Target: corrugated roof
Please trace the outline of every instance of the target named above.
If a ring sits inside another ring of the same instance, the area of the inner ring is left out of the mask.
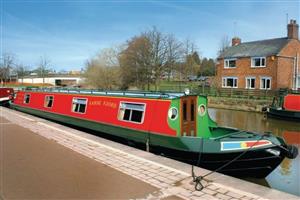
[[[279,38],[264,40],[248,42],[242,43],[236,46],[232,46],[227,49],[221,54],[220,58],[227,58],[248,57],[255,57],[264,56],[277,55],[281,50],[289,41],[290,40],[286,37],[282,38]]]

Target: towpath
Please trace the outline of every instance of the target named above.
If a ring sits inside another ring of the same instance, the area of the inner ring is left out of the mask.
[[[0,198],[9,199],[115,199],[234,199],[246,200],[253,199],[300,199],[295,196],[275,190],[216,173],[203,182],[205,187],[202,191],[195,191],[190,173],[191,169],[190,165],[152,154],[147,152],[98,137],[36,117],[5,108],[1,108],[0,115],[0,181]],[[204,174],[209,171],[199,168],[195,168],[196,174]]]

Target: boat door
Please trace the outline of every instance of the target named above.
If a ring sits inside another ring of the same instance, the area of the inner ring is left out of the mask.
[[[185,96],[187,97],[182,97],[181,102],[181,136],[196,136],[196,114],[197,96]]]

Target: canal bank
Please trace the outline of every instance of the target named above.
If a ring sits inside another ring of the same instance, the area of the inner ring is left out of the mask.
[[[42,119],[4,108],[1,108],[1,116],[6,119],[1,126],[3,131],[5,126],[12,123],[25,129],[30,130],[31,134],[36,134],[50,141],[55,142],[100,164],[107,166],[108,170],[116,170],[122,173],[122,175],[136,179],[135,181],[141,181],[150,185],[144,186],[150,189],[144,193],[142,199],[171,199],[175,198],[192,199],[288,199],[297,199],[297,197],[289,194],[223,175],[216,173],[208,177],[203,183],[205,187],[202,191],[195,191],[191,175],[191,166],[180,162],[156,155],[98,137]],[[195,168],[195,173],[200,176],[209,172],[206,169]],[[118,183],[119,179],[116,179],[116,184],[111,186],[117,189],[123,186]],[[85,177],[85,170],[77,170],[82,177]],[[28,177],[21,180],[24,186],[29,181]],[[2,139],[5,137],[1,137],[2,145],[8,141]],[[56,171],[54,170],[45,175],[50,175]],[[37,166],[34,170],[41,170]],[[129,183],[125,187],[132,187]],[[3,158],[2,163],[5,163],[5,157]],[[155,187],[153,192],[150,186]],[[12,171],[10,176],[15,176]],[[82,190],[78,186],[76,190]],[[53,188],[45,188],[50,191]],[[1,133],[10,134],[4,131]],[[26,154],[26,150],[21,152]],[[54,178],[53,182],[57,181]],[[123,199],[127,197],[120,197]],[[111,192],[117,192],[117,190]],[[134,196],[129,198],[135,198]]]
[[[208,99],[208,104],[210,108],[226,109],[233,110],[245,111],[258,112],[262,112],[262,108],[271,104],[272,102],[272,100],[266,99],[260,100],[254,99],[248,98],[250,99],[238,98],[219,97],[215,97],[209,96]]]

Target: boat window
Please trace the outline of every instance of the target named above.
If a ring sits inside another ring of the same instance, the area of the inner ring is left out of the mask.
[[[168,114],[168,115],[171,120],[175,120],[176,119],[178,115],[178,112],[177,108],[173,107],[169,109]]]
[[[81,113],[85,113],[86,109],[87,101],[87,99],[77,98],[73,98],[72,109],[73,112]]]
[[[198,110],[198,112],[200,116],[204,116],[206,112],[206,108],[204,104],[200,104],[202,105],[199,105]]]
[[[144,115],[145,109],[145,104],[129,103],[121,102],[118,115],[118,119],[121,120],[133,122],[140,123],[142,123]]]
[[[191,104],[191,121],[194,121],[194,101],[192,101]]]
[[[30,94],[25,94],[24,99],[24,103],[27,104],[30,102]]]
[[[45,96],[44,105],[44,107],[51,108],[53,105],[53,96]]]
[[[187,103],[185,100],[183,103],[183,120],[186,121],[187,119]]]

